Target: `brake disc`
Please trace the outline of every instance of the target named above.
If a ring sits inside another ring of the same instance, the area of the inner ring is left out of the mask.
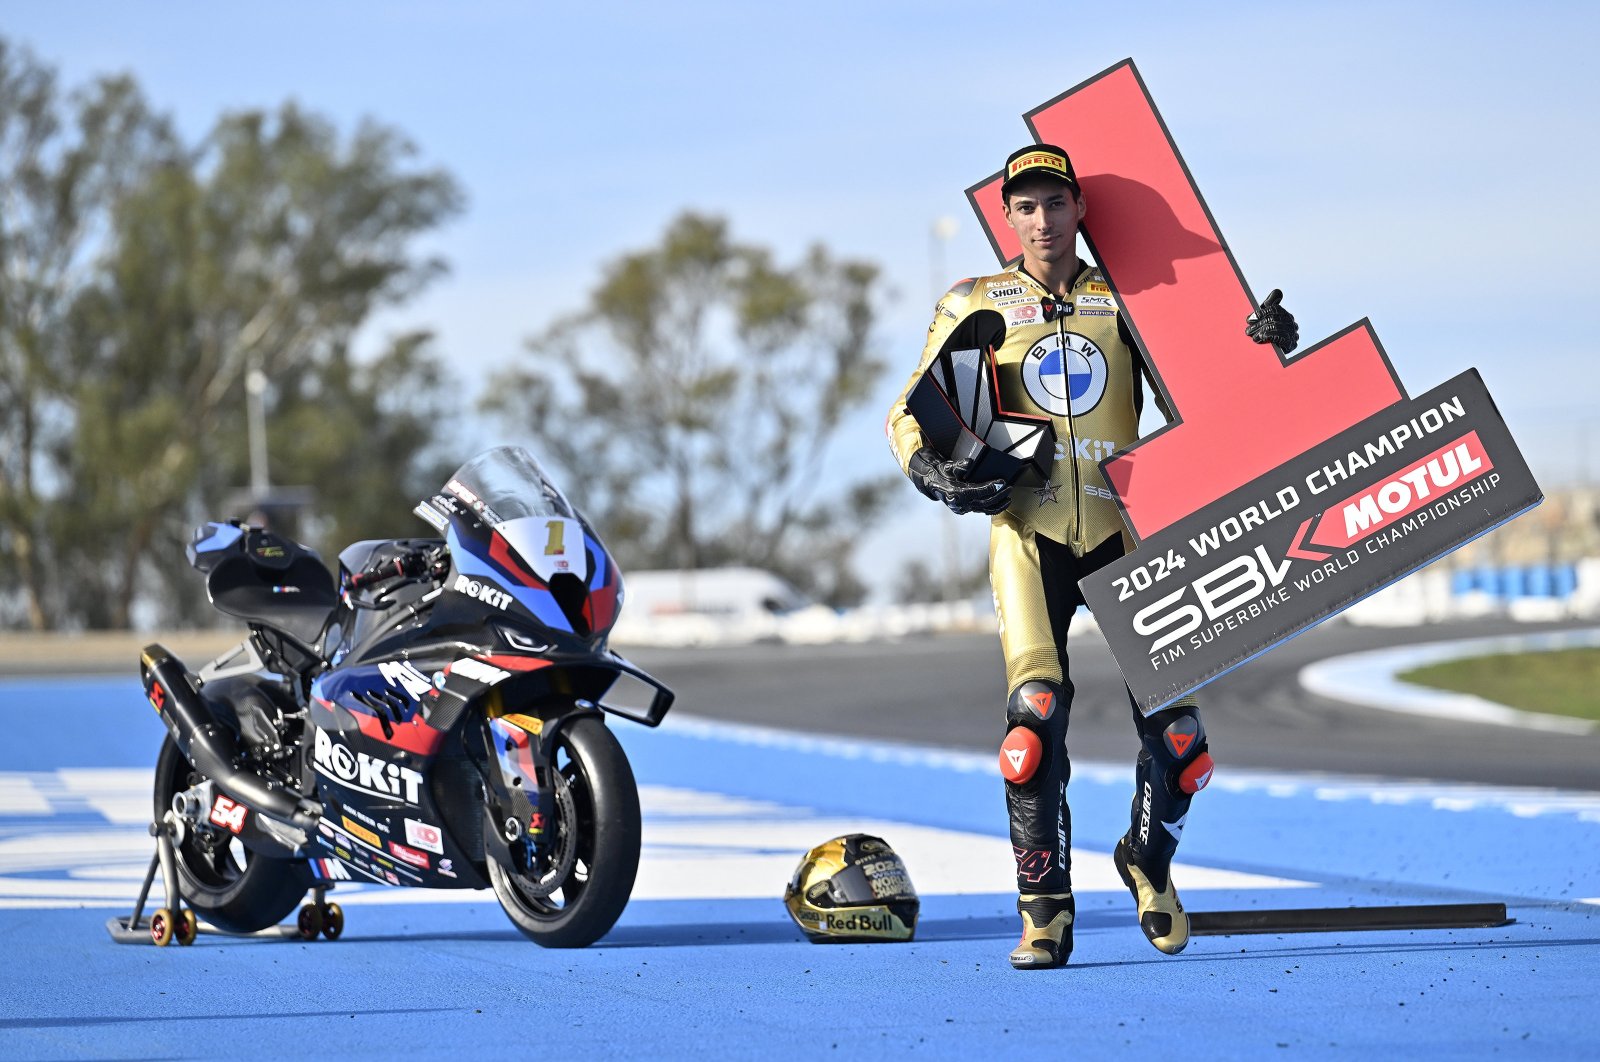
[[[576,863],[577,852],[575,803],[565,776],[558,770],[552,769],[556,807],[556,823],[557,840],[554,850],[538,860],[532,872],[514,877],[518,889],[531,898],[545,899],[562,887],[568,880]]]

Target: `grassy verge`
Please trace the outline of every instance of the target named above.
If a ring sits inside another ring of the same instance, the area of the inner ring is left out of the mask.
[[[1446,690],[1467,693],[1519,709],[1600,721],[1600,648],[1583,648],[1547,652],[1503,654],[1450,661],[1407,671],[1397,676],[1405,682]]]

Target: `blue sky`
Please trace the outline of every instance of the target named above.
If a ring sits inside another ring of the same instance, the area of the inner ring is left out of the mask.
[[[1596,384],[1592,281],[1600,214],[1591,204],[1600,82],[1586,67],[1600,47],[1598,6],[1590,4],[1194,4],[739,4],[285,3],[252,5],[77,3],[5,5],[0,34],[30,47],[74,85],[97,73],[131,70],[154,102],[196,137],[225,109],[270,108],[291,97],[348,128],[367,114],[406,131],[426,161],[452,170],[469,195],[466,214],[428,240],[453,271],[422,298],[377,322],[371,335],[420,325],[437,330],[440,351],[468,377],[517,359],[523,338],[582,299],[606,258],[647,245],[686,207],[728,216],[737,235],[794,256],[812,241],[881,263],[895,297],[884,312],[878,347],[893,365],[877,400],[842,433],[832,466],[842,476],[887,457],[878,425],[919,352],[931,302],[931,226],[943,215],[961,223],[944,251],[946,279],[989,270],[994,261],[960,193],[1027,140],[1020,113],[1122,58],[1133,56],[1244,272],[1258,292],[1282,286],[1309,343],[1367,315],[1413,394],[1476,365],[1546,487],[1600,473],[1600,384]],[[941,541],[940,512],[906,488],[903,513],[870,540],[860,568],[885,570]],[[982,530],[974,517],[958,525],[963,550],[981,552]]]

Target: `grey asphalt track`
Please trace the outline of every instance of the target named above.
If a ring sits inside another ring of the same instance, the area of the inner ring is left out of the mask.
[[[1576,736],[1401,715],[1334,701],[1302,691],[1296,678],[1301,666],[1330,656],[1407,644],[1571,627],[1487,621],[1398,629],[1362,628],[1335,621],[1299,636],[1222,677],[1200,692],[1203,717],[1220,772],[1231,765],[1389,777],[1600,790],[1600,735]],[[762,645],[713,649],[632,651],[627,654],[673,686],[680,697],[673,711],[817,733],[840,734],[978,751],[996,750],[1003,735],[1003,670],[997,636],[976,634],[933,636],[895,642],[814,646]],[[1115,663],[1101,638],[1091,633],[1071,643],[1071,678],[1076,689],[1068,740],[1074,758],[1132,762],[1137,748],[1130,707]]]

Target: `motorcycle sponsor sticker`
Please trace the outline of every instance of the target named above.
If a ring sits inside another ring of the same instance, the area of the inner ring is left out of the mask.
[[[470,578],[459,574],[450,589],[504,611],[513,601],[511,594],[496,587],[491,583]]]
[[[1094,409],[1104,394],[1108,378],[1107,359],[1095,343],[1078,333],[1068,332],[1064,336],[1050,335],[1033,346],[1023,358],[1021,373],[1026,393],[1041,409],[1059,416],[1081,416]]]
[[[209,822],[225,828],[237,836],[241,832],[249,809],[225,796],[218,794],[209,815]]]
[[[400,880],[393,871],[384,871],[384,877],[390,884],[399,886]]]
[[[403,820],[407,843],[419,849],[442,855],[442,832],[438,826],[407,818]]]
[[[363,752],[353,752],[341,742],[336,741],[325,731],[317,729],[314,741],[314,765],[317,771],[353,789],[376,796],[397,799],[414,806],[419,803],[422,774],[416,770],[379,759]]]
[[[429,869],[430,861],[427,854],[390,840],[388,848],[397,857],[403,861],[421,869]]]
[[[428,523],[440,532],[444,532],[448,526],[448,519],[433,506],[427,502],[421,502],[413,510],[414,514]]]
[[[439,859],[437,869],[440,874],[453,878],[458,877],[453,869],[453,861],[447,858]]]
[[[412,700],[418,700],[432,691],[432,685],[428,677],[412,664],[405,661],[385,661],[379,665],[379,672],[390,685],[401,687]]]
[[[382,839],[378,834],[364,827],[347,816],[342,816],[342,825],[353,836],[377,848],[382,848]]]
[[[473,658],[462,658],[451,664],[451,673],[488,685],[496,683],[510,677],[511,673]]]
[[[388,823],[377,820],[365,814],[355,807],[345,806],[344,811],[362,823],[374,830],[384,833],[390,833],[390,827]]]
[[[344,881],[350,880],[351,876],[344,864],[338,860],[326,858],[317,858],[309,861],[314,877],[319,880]]]

